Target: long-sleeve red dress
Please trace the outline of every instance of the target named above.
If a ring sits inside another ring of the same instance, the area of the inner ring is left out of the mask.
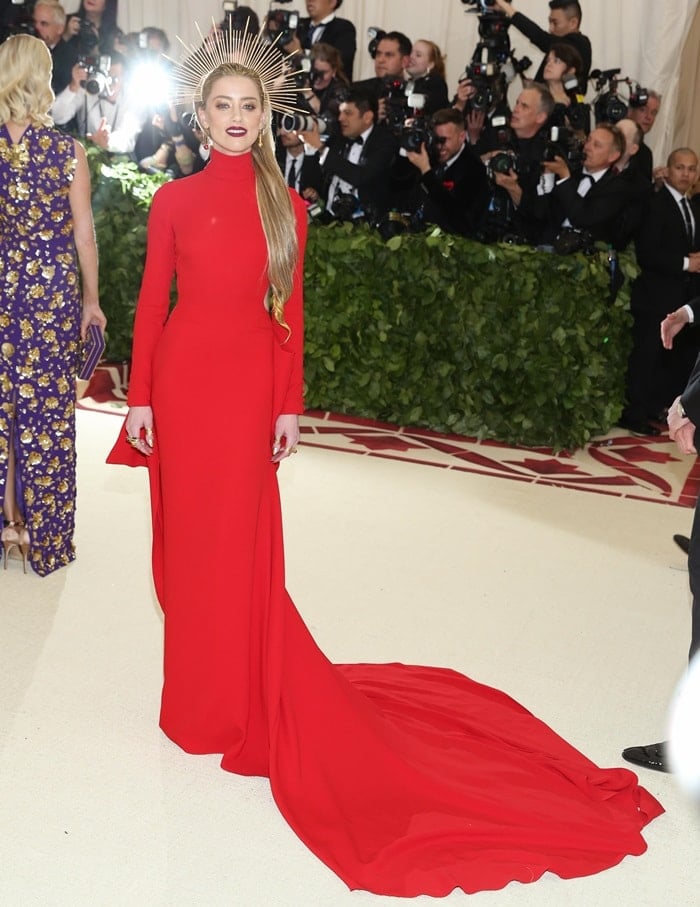
[[[251,155],[228,157],[215,152],[203,173],[163,186],[155,196],[149,223],[147,262],[136,317],[129,404],[153,406],[157,452],[149,460],[154,534],[153,561],[155,584],[164,613],[165,645],[161,727],[187,753],[222,753],[222,768],[235,773],[268,776],[276,803],[296,834],[351,887],[391,896],[445,895],[458,886],[467,892],[500,888],[512,880],[531,883],[548,870],[565,878],[595,873],[647,848],[640,829],[664,810],[627,769],[600,769],[510,697],[448,669],[397,664],[332,665],[318,649],[285,589],[281,517],[275,467],[270,458],[275,416],[302,411],[302,263],[285,314],[292,336],[272,322],[263,305],[266,288],[266,246],[259,216]],[[123,432],[110,458],[112,462],[143,463],[145,459],[125,444]],[[300,199],[293,193],[302,250],[307,221]],[[168,318],[172,274],[177,273],[177,305]],[[207,388],[227,385],[226,404]]]

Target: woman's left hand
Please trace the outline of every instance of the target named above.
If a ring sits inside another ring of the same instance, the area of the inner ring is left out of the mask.
[[[277,419],[275,425],[275,433],[272,451],[272,462],[277,463],[286,458],[296,451],[299,438],[299,418],[297,414],[282,414]]]
[[[81,340],[86,340],[87,330],[90,324],[97,324],[104,333],[107,324],[107,320],[98,302],[83,304],[80,331]]]

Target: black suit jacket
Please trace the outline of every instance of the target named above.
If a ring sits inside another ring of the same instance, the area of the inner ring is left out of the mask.
[[[695,233],[694,242],[689,242],[682,214],[678,205],[668,189],[664,186],[652,197],[635,239],[637,258],[641,271],[634,284],[631,303],[633,310],[654,312],[660,320],[669,312],[679,307],[700,294],[700,276],[683,271],[683,259],[692,251],[700,251],[700,206],[695,198],[690,201],[695,219]]]
[[[629,235],[624,239],[620,225],[625,211],[640,191],[637,182],[617,175],[611,167],[589,189],[585,196],[579,196],[578,191],[580,176],[579,172],[557,185],[547,197],[549,206],[548,224],[545,233],[545,241],[552,242],[561,230],[563,221],[568,218],[573,228],[589,231],[595,240],[608,243],[619,249],[625,245]]]
[[[322,168],[326,182],[326,192],[330,186],[333,176],[337,176],[357,189],[360,202],[366,210],[368,206],[379,214],[385,213],[390,205],[390,182],[389,175],[392,163],[397,150],[397,141],[389,129],[380,125],[375,125],[363,146],[362,152],[358,164],[352,163],[345,158],[348,143],[341,137],[331,142]]]
[[[320,41],[336,48],[340,53],[343,63],[345,74],[351,82],[352,72],[356,48],[356,33],[355,26],[348,20],[336,17],[325,26]],[[298,23],[297,35],[303,48],[308,50],[312,48],[311,39],[314,29],[309,18],[301,18]]]
[[[588,37],[579,32],[575,32],[562,37],[558,37],[543,29],[530,19],[521,13],[515,13],[510,20],[511,24],[530,40],[534,45],[547,54],[553,44],[561,42],[571,44],[579,53],[583,62],[581,93],[585,95],[587,90],[587,80],[590,72],[592,56],[591,43]],[[543,76],[546,60],[545,56],[533,80],[540,82],[544,81]]]
[[[296,159],[297,173],[300,162],[301,164],[301,177],[298,183],[298,190],[301,195],[305,189],[310,188],[314,189],[320,196],[323,194],[324,180],[323,174],[319,165],[317,156],[309,156],[302,153]],[[276,158],[281,171],[284,177],[286,166],[286,155],[287,149],[281,145],[277,145],[276,150]]]
[[[419,200],[422,201],[425,222],[435,224],[445,231],[465,235],[473,233],[480,222],[489,198],[489,183],[484,165],[469,147],[465,146],[458,159],[439,176],[434,168],[420,177]]]

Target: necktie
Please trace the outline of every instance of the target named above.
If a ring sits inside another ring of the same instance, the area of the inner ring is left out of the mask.
[[[297,160],[293,159],[289,168],[287,179],[287,185],[292,188],[296,188],[296,161]]]
[[[681,198],[681,206],[684,218],[686,230],[689,242],[692,244],[694,240],[694,236],[693,225],[691,217],[690,210],[687,199],[684,197]]]

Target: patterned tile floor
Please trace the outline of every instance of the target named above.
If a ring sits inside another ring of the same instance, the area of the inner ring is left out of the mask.
[[[551,449],[514,447],[501,443],[379,423],[367,419],[309,410],[302,419],[302,444],[362,456],[377,457],[445,469],[478,473],[522,482],[540,484],[693,508],[700,488],[700,460],[681,456],[666,434],[656,437],[632,436],[619,429],[592,441],[579,451],[554,453]],[[120,415],[125,411],[127,365],[106,365],[98,369],[79,403],[80,408]]]

